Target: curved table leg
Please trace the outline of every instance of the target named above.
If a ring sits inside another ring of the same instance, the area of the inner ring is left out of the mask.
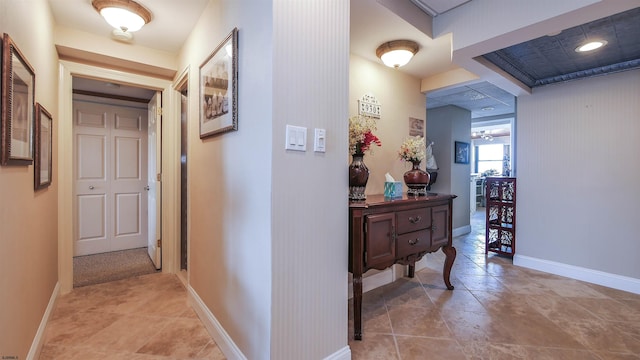
[[[445,258],[443,273],[444,281],[448,290],[453,290],[454,286],[450,282],[450,275],[452,266],[454,261],[456,257],[456,249],[452,246],[443,246],[442,249],[443,252],[446,256],[446,260]]]

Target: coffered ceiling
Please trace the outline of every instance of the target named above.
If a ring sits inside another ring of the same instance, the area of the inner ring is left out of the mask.
[[[614,15],[605,17],[588,23],[566,29],[557,34],[551,34],[518,44],[483,55],[484,58],[508,73],[529,87],[533,88],[540,86],[632,69],[640,67],[640,7]],[[586,41],[603,40],[607,42],[604,47],[588,52],[578,52],[574,50]]]

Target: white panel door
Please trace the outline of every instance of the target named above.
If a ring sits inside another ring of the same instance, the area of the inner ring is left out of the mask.
[[[74,147],[75,151],[74,182],[76,234],[74,256],[143,247],[147,246],[147,196],[145,188],[147,183],[147,133],[146,110],[74,101]]]
[[[107,122],[107,113],[100,109],[88,108],[83,104],[74,109],[74,148],[76,149],[74,159],[75,163],[74,172],[74,207],[76,226],[74,249],[74,255],[84,255],[109,251],[107,232],[110,214],[107,210],[109,191],[107,176],[109,145]]]
[[[148,253],[157,270],[161,268],[161,190],[161,114],[160,93],[156,93],[148,105],[148,131],[147,135],[148,143],[148,179],[147,190],[148,205],[150,212],[148,218]],[[155,217],[153,213],[155,209]]]

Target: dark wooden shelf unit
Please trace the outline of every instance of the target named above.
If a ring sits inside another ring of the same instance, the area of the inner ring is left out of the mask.
[[[515,254],[516,244],[516,178],[510,177],[487,177],[485,181],[486,207],[486,232],[485,255],[489,252],[512,256]]]
[[[425,254],[442,249],[446,256],[443,272],[443,276],[446,287],[451,290],[450,276],[451,268],[456,256],[456,251],[452,244],[452,200],[457,196],[429,193],[425,196],[409,197],[405,194],[401,199],[389,199],[381,195],[368,195],[366,201],[353,201],[349,203],[349,270],[353,275],[354,339],[362,340],[361,306],[362,302],[362,274],[370,269],[384,270],[396,263],[408,265],[408,276],[413,278],[415,270],[415,262],[421,259]]]

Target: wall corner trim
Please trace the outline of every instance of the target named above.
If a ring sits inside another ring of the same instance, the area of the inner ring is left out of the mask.
[[[60,292],[60,283],[57,281],[49,301],[33,341],[26,358],[30,360],[38,359],[43,345],[44,335],[45,329],[50,317],[53,312],[58,297]]]
[[[187,286],[187,290],[189,302],[209,333],[213,338],[220,349],[229,360],[248,360],[245,356],[233,341],[232,339],[199,296],[191,286]]]
[[[603,286],[633,293],[640,294],[640,279],[630,277],[616,274],[608,273],[596,270],[575,266],[552,261],[515,254],[513,260],[514,265],[531,269],[545,272],[587,282]]]

